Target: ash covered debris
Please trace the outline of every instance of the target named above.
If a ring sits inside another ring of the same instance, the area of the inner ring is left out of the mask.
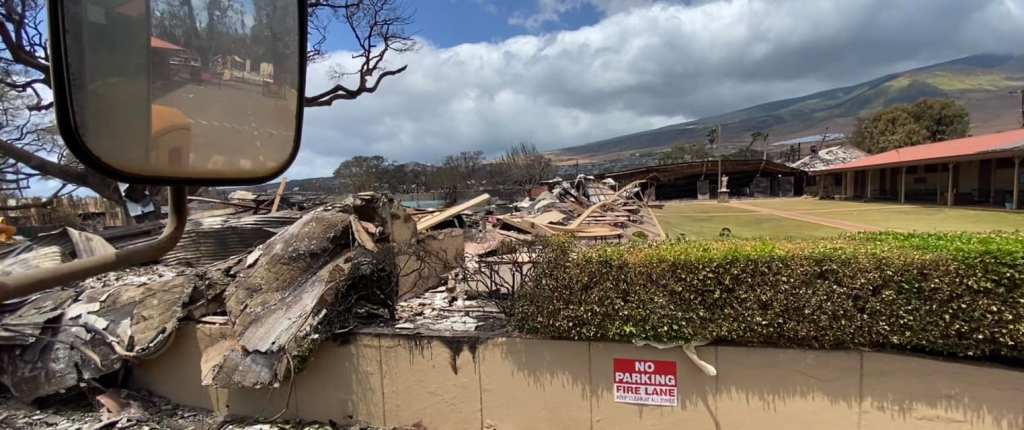
[[[850,162],[866,157],[868,154],[862,150],[854,146],[845,144],[819,149],[812,148],[811,154],[789,165],[793,167],[808,171],[815,171]]]
[[[324,206],[313,211],[263,245],[242,263],[248,266],[240,271],[225,292],[225,307],[234,335],[214,347],[204,356],[203,363],[210,363],[203,373],[204,384],[226,387],[258,387],[275,386],[288,379],[295,370],[295,362],[304,362],[306,357],[324,337],[343,327],[354,325],[355,305],[360,302],[383,309],[387,318],[392,316],[397,293],[394,256],[387,243],[373,245],[375,252],[361,245],[352,228],[353,222],[379,222],[387,219],[394,202],[377,196],[359,196],[348,204]],[[380,231],[382,242],[390,230],[386,227]]]
[[[634,240],[659,240],[665,237],[648,206],[645,194],[649,184],[645,181],[638,181],[619,188],[614,181],[581,176],[571,181],[557,179],[545,182],[545,189],[536,189],[533,196],[504,208],[487,205],[491,199],[485,194],[443,211],[426,211],[412,215],[419,231],[420,252],[430,252],[411,261],[431,260],[430,269],[444,273],[421,271],[418,277],[402,275],[397,323],[392,327],[403,332],[432,334],[476,332],[492,333],[505,330],[506,321],[511,312],[511,299],[519,288],[530,280],[537,241],[548,237],[567,236],[588,243]],[[405,286],[418,278],[423,281],[413,289]]]
[[[135,267],[49,290],[34,296],[0,304],[0,379],[19,400],[26,401],[79,388],[123,368],[127,364],[159,355],[182,320],[230,325],[231,333],[227,344],[208,350],[206,382],[223,387],[260,387],[279,384],[300,370],[305,359],[325,337],[359,324],[361,320],[394,318],[398,291],[398,277],[390,220],[403,218],[402,209],[387,196],[364,193],[341,203],[326,204],[308,212],[206,219],[188,224],[198,241],[211,232],[254,238],[214,264],[203,264],[214,255],[222,258],[224,251],[213,246],[182,243],[175,251],[179,257],[167,263]],[[59,244],[40,248],[55,255],[56,263],[73,259]],[[23,260],[38,250],[30,242],[23,251],[7,257]],[[28,270],[39,264],[17,264],[10,270]],[[90,238],[102,249],[101,236]]]
[[[17,401],[7,393],[0,392],[0,428],[14,430],[74,430],[107,428],[114,429],[192,430],[199,429],[242,430],[405,430],[405,428],[381,428],[358,422],[344,425],[333,423],[293,420],[274,420],[268,421],[218,416],[210,411],[175,404],[168,400],[148,393],[125,390],[111,390],[106,392],[61,396],[41,402],[34,406],[26,405]]]
[[[0,380],[18,400],[27,402],[64,392],[76,392],[99,385],[112,389],[124,383],[111,376],[135,362],[158,357],[182,321],[219,326],[224,337],[201,353],[202,383],[219,388],[255,388],[281,386],[302,370],[322,341],[362,326],[436,333],[494,332],[504,329],[506,310],[501,308],[529,268],[529,253],[523,249],[536,236],[567,234],[592,241],[594,232],[612,232],[620,241],[647,223],[641,185],[633,184],[615,191],[614,185],[583,178],[576,181],[553,182],[542,196],[516,208],[496,208],[486,193],[445,210],[423,211],[404,208],[385,194],[365,193],[300,212],[288,210],[259,215],[219,212],[190,221],[181,244],[159,263],[109,273],[20,300],[0,304]],[[150,224],[90,235],[66,231],[44,236],[41,245],[30,241],[8,251],[0,266],[20,270],[141,243],[159,232]],[[486,281],[466,275],[467,267],[492,276]],[[515,229],[521,219],[537,224],[536,231]],[[86,239],[88,247],[75,246]],[[496,217],[495,212],[515,212]],[[38,251],[46,255],[25,257]],[[18,264],[4,266],[20,257]]]
[[[505,319],[500,310],[493,302],[486,300],[474,293],[467,294],[465,290],[453,292],[446,286],[428,291],[419,296],[400,302],[397,308],[397,322],[393,327],[398,330],[422,333],[468,332],[479,331],[495,332],[505,327]]]
[[[616,182],[607,179],[600,181],[592,177],[581,175],[574,180],[570,181],[558,178],[545,182],[547,190],[537,194],[536,198],[527,198],[515,204],[513,213],[495,217],[497,233],[516,240],[522,240],[529,237],[543,237],[561,235],[568,235],[584,241],[617,242],[634,238],[659,240],[664,238],[664,234],[649,209],[645,195],[646,181],[636,181],[615,190]]]

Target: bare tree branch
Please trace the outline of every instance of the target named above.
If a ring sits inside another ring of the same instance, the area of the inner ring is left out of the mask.
[[[415,49],[416,43],[413,37],[404,31],[412,21],[404,5],[397,0],[353,0],[341,1],[323,0],[309,2],[311,47],[307,53],[307,60],[311,62],[321,59],[324,53],[322,48],[328,24],[334,20],[344,20],[360,50],[352,57],[360,61],[356,71],[334,70],[333,77],[338,83],[325,91],[305,98],[305,106],[310,107],[329,106],[339,100],[353,100],[364,94],[374,94],[385,78],[403,73],[407,66],[390,69],[383,64],[388,53],[402,53]],[[354,75],[356,83],[352,85],[342,84],[341,80]]]
[[[0,40],[5,48],[0,54],[0,179],[0,184],[10,184],[0,188],[0,192],[24,192],[29,186],[29,180],[44,177],[52,178],[65,184],[61,189],[85,187],[110,200],[120,202],[124,200],[115,181],[93,173],[70,157],[52,126],[52,118],[47,112],[53,108],[53,102],[43,95],[50,93],[51,82],[46,24],[46,5],[44,0],[0,0]]]

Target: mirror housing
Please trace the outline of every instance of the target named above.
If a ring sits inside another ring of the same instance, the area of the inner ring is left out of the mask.
[[[305,85],[306,5],[299,0],[50,0],[49,5],[51,76],[58,127],[69,150],[83,165],[123,182],[164,185],[245,185],[265,182],[283,173],[295,159],[300,142]]]

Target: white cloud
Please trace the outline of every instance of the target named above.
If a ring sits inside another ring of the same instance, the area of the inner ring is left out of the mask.
[[[559,21],[562,14],[575,9],[588,5],[593,7],[605,15],[610,15],[631,10],[637,8],[650,6],[654,4],[656,0],[536,0],[536,11],[531,14],[518,13],[509,18],[509,24],[521,26],[531,30],[538,30],[546,23]]]
[[[572,31],[515,37],[496,43],[477,43],[439,49],[425,42],[421,50],[388,60],[394,65],[409,64],[408,72],[386,80],[377,93],[331,107],[307,109],[303,149],[289,177],[327,175],[343,159],[358,154],[381,154],[397,160],[439,161],[446,154],[477,148],[491,155],[518,141],[530,141],[545,149],[577,144],[857,82],[909,68],[982,52],[1013,52],[1024,37],[1023,0],[966,1],[956,0],[851,0],[843,2],[736,0],[688,5],[678,3],[628,7],[591,26]],[[350,64],[350,53],[336,52],[325,62],[310,66],[308,87],[310,94],[329,85],[327,70],[334,64]],[[625,3],[608,0],[607,10]]]

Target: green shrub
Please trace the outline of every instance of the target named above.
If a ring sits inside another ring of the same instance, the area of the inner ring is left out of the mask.
[[[707,340],[796,347],[901,349],[962,356],[1024,359],[1024,233],[864,233],[832,239],[785,242],[756,240],[680,241],[581,248],[566,240],[547,243],[536,260],[533,279],[514,298],[513,326],[521,332],[571,339],[629,341],[635,339],[666,341]]]

